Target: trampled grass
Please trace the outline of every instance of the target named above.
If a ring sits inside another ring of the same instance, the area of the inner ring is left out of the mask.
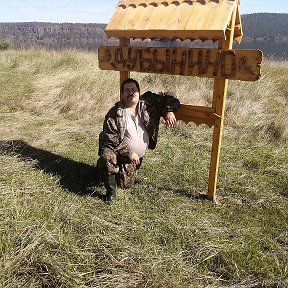
[[[148,151],[140,170],[135,187],[126,190],[118,189],[118,200],[112,205],[107,205],[100,199],[106,190],[94,181],[94,167],[97,160],[98,138],[105,112],[118,98],[118,73],[99,70],[96,54],[76,51],[51,52],[37,51],[8,51],[0,53],[0,122],[0,198],[0,251],[1,255],[0,287],[192,287],[288,287],[288,207],[287,82],[288,62],[264,61],[262,78],[255,83],[230,81],[220,162],[217,193],[221,204],[217,206],[201,197],[207,190],[211,145],[212,129],[202,125],[178,123],[177,128],[169,129],[161,125],[159,142],[155,151]],[[177,94],[183,103],[206,105],[210,104],[213,86],[212,80],[186,77],[177,77],[135,73],[131,75],[138,79],[143,90],[170,90]]]

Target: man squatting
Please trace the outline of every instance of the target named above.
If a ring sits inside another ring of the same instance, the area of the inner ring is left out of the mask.
[[[177,121],[174,112],[176,112],[180,104],[179,100],[171,95],[162,92],[158,93],[146,92],[140,97],[140,88],[139,83],[130,77],[121,84],[122,99],[111,108],[106,115],[103,125],[103,130],[99,136],[99,158],[97,164],[98,170],[102,175],[107,192],[105,197],[105,201],[110,202],[116,198],[116,187],[127,188],[131,187],[134,183],[137,171],[140,166],[147,147],[152,150],[156,148],[160,119],[162,115],[168,127],[173,127]]]

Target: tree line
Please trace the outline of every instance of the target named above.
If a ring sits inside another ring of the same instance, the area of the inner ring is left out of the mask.
[[[282,13],[255,13],[251,14],[246,14],[241,16],[242,23],[242,27],[244,32],[244,40],[255,40],[260,39],[273,40],[277,39],[281,40],[288,41],[288,29],[287,31],[288,23],[288,14]]]
[[[106,24],[100,23],[90,23],[86,24],[80,23],[56,23],[34,22],[20,22],[16,23],[0,23],[0,49],[3,50],[11,47],[15,49],[41,48],[49,50],[77,49],[90,50],[97,50],[100,45],[118,44],[118,40],[112,38],[108,39],[104,31]],[[256,13],[252,14],[246,14],[241,16],[244,35],[243,42],[248,41],[277,41],[288,42],[288,14],[274,13]],[[165,41],[154,41],[152,46],[180,46],[179,41],[175,40],[171,41],[163,40]],[[151,45],[151,41],[145,41],[140,44],[146,46]],[[191,46],[190,41],[186,41],[183,46]]]
[[[20,23],[0,23],[0,41],[9,41],[13,49],[43,48],[50,50],[60,50],[72,48],[76,49],[97,50],[100,45],[115,41],[115,39],[108,39],[104,31],[106,24],[102,24],[64,23],[26,22]]]

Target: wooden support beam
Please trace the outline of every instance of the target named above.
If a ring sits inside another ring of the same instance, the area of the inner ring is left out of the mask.
[[[120,71],[120,86],[119,86],[121,90],[121,86],[122,82],[130,77],[130,71]],[[119,39],[120,41],[120,47],[126,47],[130,46],[130,39],[126,38],[121,38]],[[120,89],[120,101],[122,98],[122,94]]]
[[[210,165],[209,180],[207,198],[213,202],[217,202],[216,195],[216,190],[218,171],[219,166],[220,152],[222,137],[224,118],[225,105],[228,85],[228,79],[214,79],[214,91],[213,95],[212,108],[215,109],[215,113],[221,117],[215,120],[213,135],[211,156]],[[219,49],[226,50],[232,49],[233,43],[235,21],[236,19],[236,8],[233,13],[229,31],[227,32],[228,36],[225,40],[219,42]]]

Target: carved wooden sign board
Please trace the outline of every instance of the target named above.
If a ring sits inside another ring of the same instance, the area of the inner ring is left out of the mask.
[[[228,80],[257,81],[261,73],[262,52],[258,50],[240,50],[232,49],[234,39],[239,44],[243,35],[239,8],[241,0],[168,0],[164,1],[142,0],[120,0],[112,17],[105,30],[108,37],[116,37],[120,39],[120,46],[103,46],[98,49],[99,68],[106,70],[115,70],[120,72],[120,84],[129,77],[131,71],[147,73],[205,77],[214,78],[214,87],[212,103],[211,107],[187,105],[181,104],[176,114],[177,120],[182,120],[187,123],[192,121],[198,124],[205,124],[214,129],[213,134],[207,198],[216,202],[216,188],[220,154]],[[218,49],[202,48],[181,48],[171,47],[167,48],[145,47],[130,47],[130,39],[148,39],[154,39],[207,40],[218,41]]]
[[[198,48],[191,49],[177,48],[154,48],[132,47],[115,47],[103,46],[98,49],[99,67],[105,70],[130,71],[177,75],[217,78],[252,81],[259,79],[260,75],[260,65],[262,56],[262,52],[258,50],[225,50]]]

